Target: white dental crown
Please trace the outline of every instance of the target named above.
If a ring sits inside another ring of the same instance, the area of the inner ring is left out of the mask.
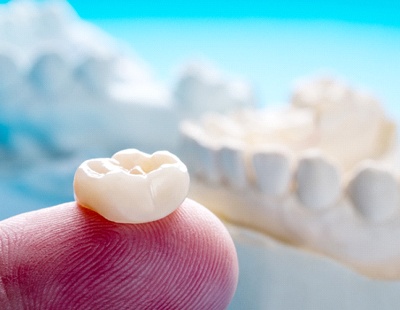
[[[174,155],[166,151],[159,151],[150,155],[134,149],[128,149],[117,152],[110,158],[101,158],[86,160],[77,169],[74,180],[74,191],[76,200],[79,205],[95,211],[110,221],[135,224],[155,221],[167,216],[177,209],[186,197],[189,187],[189,177],[186,166]]]

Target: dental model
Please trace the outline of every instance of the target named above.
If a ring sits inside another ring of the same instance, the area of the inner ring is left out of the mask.
[[[186,166],[174,155],[165,151],[160,151],[150,155],[146,154],[135,149],[126,149],[115,154],[110,158],[102,158],[87,160],[80,165],[75,174],[74,183],[74,189],[76,200],[81,206],[94,210],[107,219],[118,223],[144,223],[161,219],[176,210],[186,197],[189,189],[189,176]]]
[[[291,105],[282,109],[242,110],[226,115],[208,114],[199,121],[186,120],[181,125],[184,149],[192,182],[189,197],[199,201],[229,223],[234,225],[233,234],[237,233],[238,227],[254,231],[295,246],[300,251],[320,254],[354,270],[359,274],[375,279],[400,280],[400,186],[398,182],[399,166],[395,154],[395,125],[384,114],[378,102],[372,96],[329,78],[322,78],[301,84],[295,89]]]

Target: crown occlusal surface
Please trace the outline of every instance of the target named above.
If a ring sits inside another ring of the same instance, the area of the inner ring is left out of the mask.
[[[121,223],[143,223],[158,220],[172,213],[186,198],[190,181],[186,166],[174,155],[165,151],[156,152],[151,155],[141,152],[135,149],[126,149],[115,154],[110,158],[100,158],[88,160],[82,163],[76,171],[74,181],[74,191],[77,202],[82,206],[96,211],[108,220]]]

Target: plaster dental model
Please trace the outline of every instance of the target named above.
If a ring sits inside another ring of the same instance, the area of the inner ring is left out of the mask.
[[[397,288],[400,280],[400,188],[398,183],[399,165],[396,159],[395,126],[384,114],[378,102],[372,96],[330,78],[322,78],[301,84],[295,91],[291,105],[282,109],[250,110],[241,110],[228,114],[207,114],[199,121],[187,120],[182,123],[181,129],[188,168],[193,181],[188,195],[206,206],[226,222],[239,250],[240,270],[249,269],[252,264],[261,268],[281,270],[270,284],[280,288],[281,295],[296,289],[282,279],[287,277],[282,259],[274,265],[270,265],[276,253],[289,246],[291,250],[286,259],[295,265],[307,255],[311,264],[321,260],[325,265],[326,273],[320,271],[299,272],[292,277],[298,279],[300,274],[311,281],[332,281],[324,275],[329,274],[339,287],[349,287],[343,281],[352,279],[365,289],[361,294],[388,299],[388,308],[400,305],[400,300],[388,291],[387,295],[377,287],[389,280]],[[340,288],[333,294],[323,293],[330,290],[328,286],[314,284],[313,293],[304,297],[304,304],[297,304],[297,309],[305,309],[316,301],[329,300],[334,295],[340,299],[341,293],[346,295],[347,305],[335,308],[346,309],[362,308],[367,310],[372,305],[364,305]],[[262,279],[255,275],[248,275],[248,283],[239,288],[240,301],[246,300],[252,305],[273,303],[277,299],[267,292],[256,301],[249,291],[258,287],[270,287],[268,277]],[[254,261],[256,250],[264,259],[265,265]],[[316,302],[317,306],[326,309],[325,304]]]
[[[167,152],[159,152],[149,155],[133,149],[117,152],[112,158],[87,160],[77,169],[74,187],[77,202],[72,202],[19,215],[0,222],[0,308],[5,310],[22,309],[184,309],[208,309],[223,310],[227,308],[234,294],[238,280],[238,263],[234,244],[227,230],[217,217],[204,207],[186,197],[189,185],[189,177],[185,165],[175,156]]]

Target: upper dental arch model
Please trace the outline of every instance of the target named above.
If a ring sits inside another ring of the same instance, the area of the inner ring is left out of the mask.
[[[386,118],[377,101],[369,95],[353,89],[338,81],[322,78],[301,85],[295,90],[290,107],[279,110],[268,110],[262,111],[243,110],[227,115],[206,114],[200,122],[188,120],[181,124],[181,130],[188,168],[193,177],[189,196],[205,205],[222,218],[232,223],[257,230],[304,249],[323,254],[351,267],[363,275],[380,279],[400,279],[400,192],[397,175],[398,164],[395,160],[395,124]]]

